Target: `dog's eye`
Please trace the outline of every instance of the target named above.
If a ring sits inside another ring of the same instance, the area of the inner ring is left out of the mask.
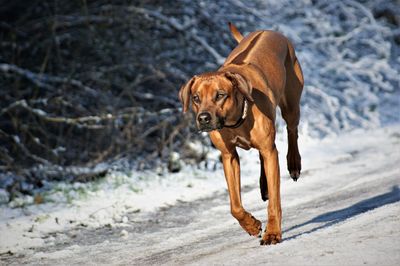
[[[198,104],[199,102],[200,104],[200,99],[198,95],[194,95],[193,97],[193,101]]]
[[[224,98],[225,98],[226,94],[222,92],[218,92],[216,96],[216,100],[218,101]]]

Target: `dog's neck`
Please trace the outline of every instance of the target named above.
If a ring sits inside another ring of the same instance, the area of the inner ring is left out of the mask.
[[[224,127],[229,128],[237,128],[242,125],[245,120],[246,116],[247,118],[248,108],[248,103],[246,99],[247,98],[244,98],[242,114],[241,116],[234,125],[224,125]]]

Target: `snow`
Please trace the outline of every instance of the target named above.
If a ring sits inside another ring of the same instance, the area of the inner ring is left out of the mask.
[[[303,172],[299,182],[293,182],[286,172],[286,144],[284,135],[280,135],[277,142],[282,175],[283,243],[272,247],[258,247],[258,240],[247,236],[229,213],[229,202],[226,192],[226,186],[221,167],[214,171],[187,167],[179,173],[163,177],[153,173],[132,172],[126,173],[113,173],[94,188],[84,184],[62,185],[70,199],[66,201],[60,190],[52,195],[54,202],[36,205],[27,204],[22,208],[13,208],[2,205],[0,216],[0,252],[6,260],[6,254],[14,254],[20,259],[14,263],[56,263],[68,264],[88,262],[103,264],[124,264],[135,260],[149,265],[156,263],[208,265],[213,264],[249,264],[264,263],[292,265],[297,264],[317,265],[342,263],[346,265],[361,264],[374,264],[395,265],[400,262],[400,173],[400,124],[392,126],[366,130],[362,129],[323,139],[315,139],[300,135],[300,147],[303,160]],[[240,151],[242,171],[242,196],[245,207],[265,223],[265,205],[260,199],[258,185],[259,167],[257,151]],[[92,244],[76,243],[70,239],[72,232],[77,238],[81,235],[88,241],[93,238]],[[115,233],[113,237],[97,233],[93,236],[87,232],[99,232],[106,227]],[[159,254],[167,252],[172,253],[164,260],[157,260]],[[86,195],[75,194],[81,188],[90,189]],[[72,242],[64,247],[60,243]],[[186,210],[182,205],[189,204]],[[60,249],[51,249],[60,245]],[[184,245],[185,252],[181,252]],[[100,251],[106,255],[99,255]]]
[[[310,233],[306,233],[297,237],[295,241],[286,241],[278,245],[269,248],[267,252],[264,256],[254,255],[249,256],[247,249],[238,254],[222,254],[218,253],[207,257],[194,263],[189,263],[189,265],[221,265],[227,262],[232,265],[257,265],[261,264],[274,265],[397,265],[400,261],[400,235],[399,222],[400,204],[397,202],[365,213],[332,226]],[[227,261],[226,257],[235,259]]]

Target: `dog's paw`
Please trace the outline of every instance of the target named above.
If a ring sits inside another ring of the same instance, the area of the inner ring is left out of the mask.
[[[261,240],[260,241],[260,245],[273,245],[281,242],[281,234],[279,234],[269,233],[265,232]]]
[[[247,213],[246,214],[242,221],[238,221],[241,226],[249,235],[258,237],[261,235],[262,229],[262,223],[251,215],[252,214]]]
[[[287,156],[287,164],[289,173],[291,177],[294,181],[297,181],[300,176],[301,168],[301,157],[297,149],[295,150],[291,150],[289,149]]]
[[[291,177],[296,183],[297,181],[300,176],[300,170],[293,170],[289,171]]]

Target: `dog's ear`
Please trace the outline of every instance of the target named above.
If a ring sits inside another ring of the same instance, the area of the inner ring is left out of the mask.
[[[195,80],[195,76],[194,76],[184,85],[181,88],[179,92],[179,96],[181,103],[182,101],[183,109],[183,113],[185,113],[188,111],[189,107],[191,92],[191,88]]]
[[[235,73],[230,72],[226,72],[225,75],[226,78],[232,82],[234,88],[237,88],[245,97],[248,101],[253,102],[254,102],[254,100],[252,96],[252,86],[250,81],[245,79],[242,75]]]

